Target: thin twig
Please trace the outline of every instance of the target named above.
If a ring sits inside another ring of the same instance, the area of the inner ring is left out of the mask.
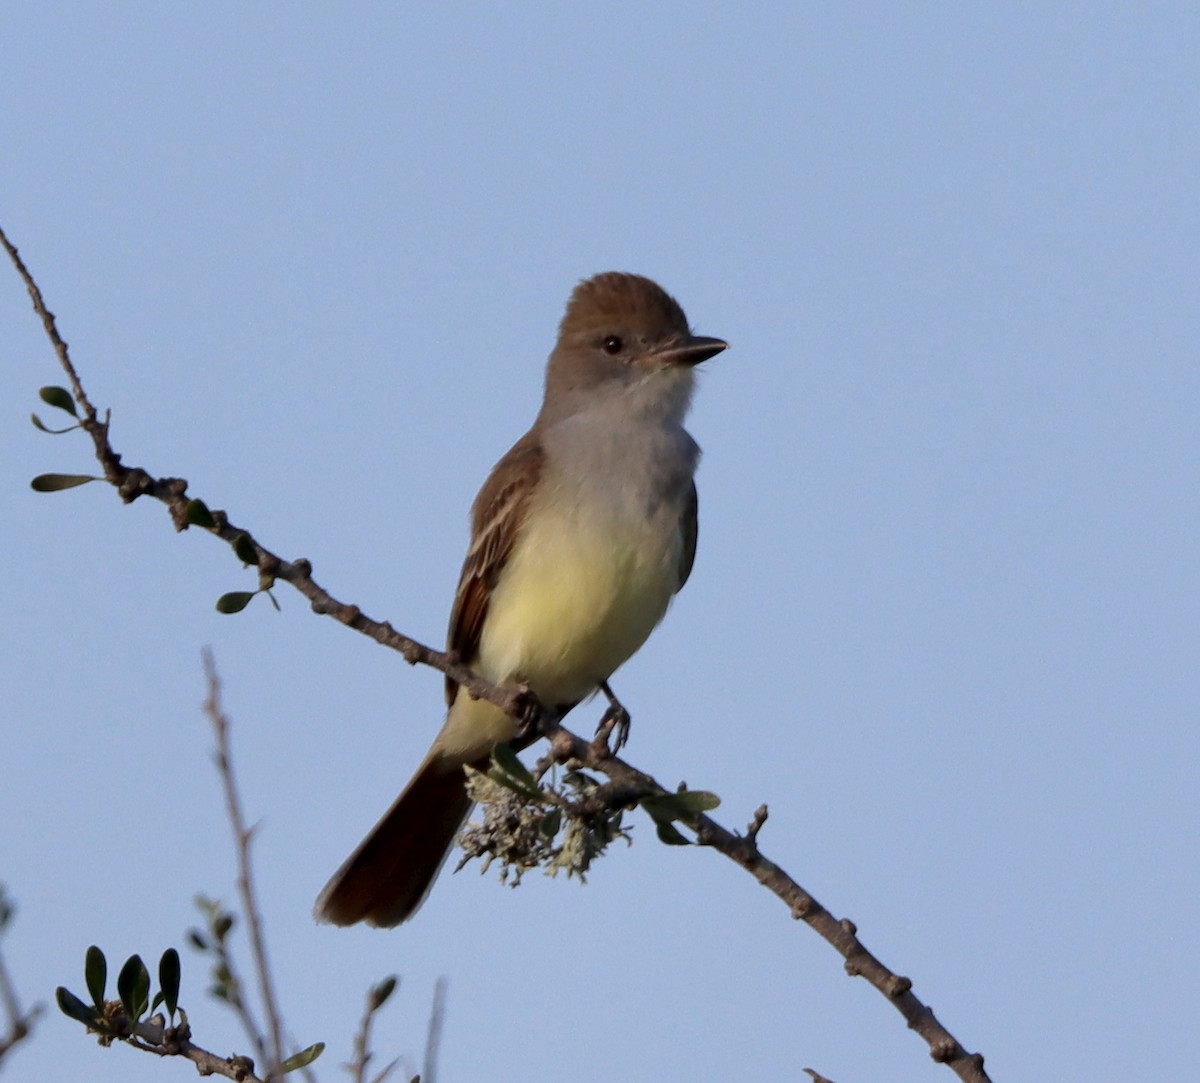
[[[366,1002],[358,1030],[353,1040],[354,1060],[346,1066],[354,1083],[366,1083],[367,1077],[366,1073],[371,1059],[369,1048],[370,1031],[374,1012],[373,1005],[373,991],[368,991]]]
[[[234,832],[238,869],[238,887],[247,923],[249,940],[259,983],[261,999],[270,1038],[270,1049],[265,1051],[261,1034],[244,1013],[249,1037],[257,1044],[261,1057],[267,1062],[266,1079],[274,1079],[283,1060],[282,1029],[254,887],[250,847],[253,837],[253,829],[246,826],[235,779],[229,743],[229,722],[220,705],[220,684],[211,653],[205,649],[204,661],[208,690],[204,708],[213,725],[216,739],[216,760],[224,791],[229,819]]]
[[[843,956],[847,975],[863,977],[893,1004],[913,1030],[927,1040],[933,1060],[947,1065],[963,1079],[972,1083],[988,1083],[981,1055],[968,1053],[935,1016],[932,1010],[913,994],[911,980],[893,972],[867,950],[858,937],[855,924],[847,919],[837,919],[783,869],[764,856],[758,848],[756,824],[761,827],[758,812],[746,835],[736,834],[702,813],[689,822],[698,843],[718,851],[747,871],[788,906],[793,917],[804,921]],[[652,777],[620,759],[605,748],[576,735],[555,722],[543,726],[561,760],[571,760],[604,774],[616,784],[614,808],[627,803],[631,795],[670,793]]]
[[[465,666],[455,654],[435,650],[396,631],[391,624],[367,618],[357,606],[340,602],[312,579],[312,566],[307,560],[286,561],[254,540],[248,531],[231,524],[223,512],[213,512],[215,525],[205,528],[232,545],[243,538],[252,546],[262,584],[284,579],[308,599],[314,611],[331,617],[403,655],[410,664],[428,664],[467,689],[472,696],[489,701],[519,720],[536,717],[536,729],[551,740],[559,759],[573,758],[607,775],[614,782],[648,794],[669,793],[652,778],[612,754],[603,742],[587,741],[562,727],[547,711],[533,711],[528,692],[491,685]],[[844,957],[847,974],[863,977],[880,990],[929,1045],[933,1059],[949,1067],[967,1083],[990,1083],[980,1054],[969,1054],[911,991],[911,981],[890,971],[861,944],[852,921],[836,919],[809,893],[759,851],[755,827],[745,836],[737,835],[702,814],[691,822],[698,843],[719,851],[750,873],[784,902],[794,917],[803,919]],[[17,252],[0,229],[0,239],[23,278],[85,417],[82,426],[92,439],[106,478],[127,503],[146,494],[167,504],[177,531],[190,525],[186,480],[154,477],[143,469],[124,467],[108,442],[107,425],[99,423],[37,286]]]
[[[34,1005],[27,1013],[21,1009],[15,987],[7,970],[2,953],[0,953],[0,999],[3,1003],[8,1022],[7,1033],[0,1035],[0,1061],[17,1045],[31,1034],[33,1024],[44,1009],[39,1005]]]
[[[437,1065],[444,1022],[446,998],[448,983],[446,977],[439,977],[435,985],[427,1036],[422,1073],[420,1078],[422,1083],[436,1083]]]
[[[54,315],[46,305],[38,285],[21,258],[18,249],[12,244],[4,231],[0,227],[0,241],[23,281],[31,298],[35,310],[42,322],[46,333],[62,366],[70,379],[74,398],[85,410],[88,420],[95,422],[97,416],[86,395],[70,360],[67,345],[58,332]]]
[[[367,1072],[374,1055],[370,1047],[370,1035],[374,1017],[384,1003],[392,994],[398,984],[398,978],[392,976],[369,990],[366,996],[364,1008],[359,1027],[353,1042],[354,1060],[346,1066],[354,1083],[383,1083],[400,1062],[398,1058],[388,1064],[369,1081]]]
[[[201,1076],[218,1075],[239,1083],[269,1083],[270,1077],[261,1078],[253,1072],[249,1063],[245,1058],[235,1056],[222,1057],[196,1045],[190,1040],[190,1032],[184,1027],[179,1028],[167,1027],[161,1014],[148,1019],[140,1021],[131,1028],[128,1043],[143,1051],[152,1052],[162,1056],[182,1056],[194,1063]]]

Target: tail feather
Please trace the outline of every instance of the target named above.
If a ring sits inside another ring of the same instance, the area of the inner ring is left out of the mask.
[[[470,809],[461,763],[431,753],[396,801],[326,885],[315,903],[316,920],[344,927],[362,921],[374,927],[392,927],[412,917],[423,902],[439,872]]]

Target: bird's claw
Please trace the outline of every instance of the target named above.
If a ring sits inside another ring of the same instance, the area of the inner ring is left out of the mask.
[[[601,719],[596,732],[596,740],[602,740],[607,746],[609,736],[613,734],[613,742],[610,747],[610,752],[617,753],[624,747],[628,740],[630,730],[631,718],[629,713],[619,701],[606,682],[601,682],[600,688],[609,701],[609,705]]]
[[[515,690],[515,704],[516,708],[514,744],[518,747],[525,747],[541,736],[541,724],[545,709],[528,683],[522,682]]]
[[[621,704],[617,703],[608,707],[598,728],[598,733],[607,727],[613,735],[613,741],[610,747],[613,753],[617,753],[624,747],[628,740],[630,729],[631,718],[627,710]]]

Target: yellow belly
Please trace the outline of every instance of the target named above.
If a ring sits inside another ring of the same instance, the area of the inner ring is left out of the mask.
[[[664,614],[678,583],[678,568],[682,539],[677,526],[626,516],[598,513],[588,517],[564,500],[567,507],[559,513],[544,508],[530,519],[491,599],[481,639],[478,664],[480,671],[498,684],[526,680],[542,702],[550,706],[573,704],[590,694],[640,647]]]

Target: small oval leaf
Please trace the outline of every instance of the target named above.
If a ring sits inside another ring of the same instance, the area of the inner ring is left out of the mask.
[[[667,821],[676,820],[691,821],[699,814],[717,807],[720,802],[716,795],[706,791],[681,791],[676,793],[654,795],[641,799],[640,804],[656,821]]]
[[[93,1026],[97,1020],[95,1010],[85,1004],[77,997],[64,987],[60,986],[56,990],[56,1001],[60,1010],[69,1017],[88,1026]]]
[[[325,1049],[325,1043],[318,1042],[286,1059],[280,1066],[280,1074],[285,1074],[307,1066],[317,1059]]]
[[[519,759],[509,743],[502,743],[497,745],[493,751],[493,758],[496,764],[514,779],[532,787],[536,788],[536,782],[533,776]]]
[[[199,951],[208,951],[210,946],[208,942],[198,929],[192,928],[186,934],[189,941],[194,948]]]
[[[47,434],[54,435],[59,435],[74,431],[80,427],[78,424],[69,426],[62,429],[55,429],[51,428],[44,423],[36,413],[30,413],[31,421],[34,427]]]
[[[211,512],[203,501],[197,498],[192,498],[186,505],[185,512],[187,520],[190,524],[210,530],[216,526],[216,521]]]
[[[369,995],[369,1010],[373,1012],[378,1011],[391,996],[397,986],[398,978],[393,974],[372,988]]]
[[[48,492],[59,491],[79,486],[89,482],[102,480],[98,477],[87,475],[59,474],[42,474],[31,480],[31,487],[38,492]]]
[[[543,817],[539,825],[539,830],[542,836],[546,839],[552,839],[557,835],[561,825],[562,815],[561,809],[557,808],[553,808]]]
[[[694,790],[686,790],[670,795],[671,803],[683,812],[695,815],[710,811],[720,806],[720,797],[708,791]]]
[[[181,974],[181,968],[179,955],[176,949],[170,948],[165,951],[160,959],[158,975],[161,990],[160,994],[167,1008],[169,1015],[173,1018],[177,1008]]]
[[[249,603],[257,592],[230,592],[223,595],[217,600],[216,607],[217,611],[223,614],[232,614],[242,611]]]
[[[97,1009],[102,1009],[104,1003],[107,972],[107,963],[103,952],[97,945],[88,946],[85,956],[85,982],[93,1003]]]
[[[492,759],[493,766],[487,773],[492,780],[519,794],[537,800],[542,798],[542,794],[535,778],[521,762],[509,744],[502,743],[493,748]]]
[[[117,984],[118,995],[131,1022],[136,1023],[148,1007],[150,979],[148,972],[139,955],[133,954],[126,962],[118,975]]]
[[[248,534],[243,533],[238,535],[233,544],[236,555],[245,565],[258,565],[258,555],[254,543]]]
[[[44,386],[39,391],[39,396],[43,402],[77,417],[75,404],[70,394],[66,389],[59,386]]]
[[[690,845],[689,840],[682,835],[670,822],[664,821],[655,821],[658,838],[665,844],[670,845],[682,846]]]

